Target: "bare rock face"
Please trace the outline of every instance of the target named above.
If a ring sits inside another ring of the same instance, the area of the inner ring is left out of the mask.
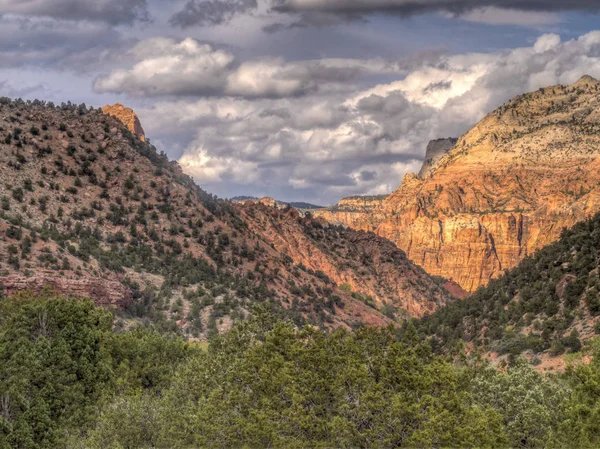
[[[381,205],[388,195],[377,195],[375,196],[355,196],[344,198],[334,207],[319,209],[312,212],[313,216],[322,218],[333,224],[348,226],[361,230],[372,230],[377,223],[386,217],[378,215]]]
[[[102,107],[102,113],[113,116],[119,120],[134,134],[140,138],[140,140],[145,141],[145,134],[138,117],[133,110],[118,103],[111,106],[109,105]]]
[[[40,270],[31,276],[26,276],[18,274],[12,274],[0,277],[0,284],[3,288],[4,294],[9,295],[15,292],[27,290],[38,293],[44,288],[48,288],[60,294],[69,296],[80,297],[88,297],[101,306],[108,306],[118,308],[122,308],[129,304],[132,300],[132,292],[117,280],[113,281],[95,277],[89,277],[78,279],[70,279],[59,276],[56,272],[49,270],[44,271]]]
[[[562,230],[600,211],[600,82],[590,77],[585,77],[571,86],[553,86],[516,97],[489,114],[476,126],[460,138],[448,153],[433,164],[425,164],[425,176],[406,175],[400,188],[371,211],[345,219],[348,225],[372,231],[391,240],[415,262],[431,274],[453,280],[466,290],[473,291],[507,269],[514,267],[525,257],[558,239]]]
[[[441,159],[443,159],[455,146],[458,139],[454,138],[447,138],[443,139],[438,139],[429,142],[426,149],[425,160],[418,174],[419,178],[423,179],[428,175]]]
[[[277,207],[277,205],[276,201],[272,198],[268,197],[265,197],[257,201],[261,204],[263,204],[270,207]]]

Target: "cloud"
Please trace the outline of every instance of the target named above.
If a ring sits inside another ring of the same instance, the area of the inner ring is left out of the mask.
[[[207,182],[234,182],[244,184],[256,183],[258,175],[257,165],[251,162],[237,160],[230,157],[211,156],[205,148],[200,147],[196,147],[191,149],[180,158],[179,162],[184,169],[186,173],[196,179],[201,179]]]
[[[311,61],[287,62],[281,58],[265,58],[241,62],[231,53],[190,38],[179,40],[168,38],[152,38],[140,42],[124,54],[123,58],[133,63],[132,67],[115,69],[108,74],[98,77],[94,84],[94,90],[99,93],[123,93],[140,97],[165,96],[232,96],[250,98],[279,98],[303,96],[318,92],[329,92],[353,88],[357,81],[366,77],[387,74],[401,74],[423,59],[401,61],[346,59],[326,59]]]
[[[188,0],[182,10],[172,16],[169,21],[172,25],[187,28],[193,26],[219,25],[230,20],[234,17],[239,14],[250,12],[256,10],[258,6],[257,0]]]
[[[130,44],[121,34],[108,25],[102,23],[65,21],[48,18],[31,18],[19,16],[0,16],[0,68],[5,67],[11,68],[20,67],[51,67],[59,70],[82,71],[90,71],[102,67],[111,60],[113,55],[121,51],[121,47]]]
[[[463,0],[265,0],[259,4],[258,0],[189,0],[181,11],[172,16],[170,21],[173,25],[183,27],[214,25],[222,24],[237,16],[248,13],[254,14],[263,7],[265,15],[284,19],[264,26],[264,31],[271,33],[285,29],[314,26],[321,27],[329,26],[351,21],[363,21],[373,15],[394,15],[405,17],[429,13],[440,13],[448,17],[460,18],[469,21],[498,25],[540,26],[557,23],[559,19],[556,13],[567,11],[583,11],[596,12],[600,11],[600,6],[596,0]]]
[[[539,11],[532,11],[513,9],[504,9],[493,6],[490,7],[476,8],[464,13],[460,15],[460,18],[467,21],[483,23],[493,25],[513,25],[533,27],[556,24],[560,22],[557,12]]]
[[[223,91],[226,84],[228,71],[234,60],[234,56],[225,51],[213,49],[210,45],[200,43],[192,39],[186,39],[181,41],[165,38],[151,38],[135,45],[127,55],[136,61],[132,68],[126,69],[115,69],[108,76],[96,78],[93,89],[97,92],[124,92],[138,96],[175,95],[209,95],[213,93]]]
[[[137,21],[149,21],[149,15],[146,0],[1,0],[0,5],[0,16],[7,14],[13,14],[34,17],[48,17],[63,20],[84,20],[105,22],[112,25],[131,24]]]
[[[446,12],[461,14],[478,9],[489,7],[526,11],[549,12],[575,10],[598,11],[600,6],[596,0],[571,0],[567,2],[555,0],[421,0],[273,0],[272,9],[284,13],[298,13],[317,12],[353,18],[362,17],[370,14],[389,13],[407,16],[431,12]]]
[[[18,87],[16,87],[11,83],[6,80],[0,80],[0,96],[5,96],[11,98],[16,98],[27,97],[32,95],[45,96],[51,95],[53,91],[51,87],[45,83],[29,84],[22,84]]]
[[[574,40],[562,41],[558,35],[542,35],[532,46],[488,54],[472,53],[439,56],[436,61],[426,61],[397,80],[354,92],[332,90],[291,97],[265,98],[224,97],[171,100],[167,99],[138,112],[149,134],[167,142],[169,134],[188,135],[180,162],[199,184],[220,195],[249,194],[277,196],[284,199],[299,198],[329,205],[345,195],[386,193],[396,189],[407,171],[418,172],[428,140],[441,137],[457,136],[465,132],[487,113],[514,96],[543,86],[573,83],[585,73],[600,78],[600,32],[592,32]]]

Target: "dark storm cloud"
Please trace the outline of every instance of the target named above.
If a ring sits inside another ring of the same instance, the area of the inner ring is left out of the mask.
[[[254,10],[258,7],[257,0],[189,0],[181,11],[173,15],[169,21],[172,25],[184,28],[195,26],[217,25],[228,21],[237,14],[246,13]]]
[[[364,21],[372,14],[392,14],[403,17],[436,12],[443,12],[458,16],[464,15],[476,10],[491,8],[506,10],[523,11],[529,13],[547,13],[569,11],[583,11],[596,12],[600,11],[600,2],[596,0],[462,0],[265,0],[270,13],[278,13],[279,17],[292,16],[293,20],[283,20],[264,25],[263,30],[268,33],[273,33],[284,29],[303,28],[311,26],[324,27],[351,21]],[[236,15],[256,11],[258,7],[257,0],[188,0],[184,8],[170,19],[172,25],[183,27],[211,25],[217,25],[228,21]],[[515,23],[520,23],[519,18],[515,17]],[[508,23],[501,20],[495,23]]]
[[[129,24],[139,21],[149,21],[147,0],[26,0],[5,0],[0,3],[0,15],[15,14],[33,17],[49,17],[64,20],[84,20],[105,22],[112,25]]]
[[[0,68],[33,67],[42,67],[81,72],[91,71],[104,66],[121,47],[130,43],[109,25],[101,23],[64,21],[47,18],[9,17],[0,17]]]
[[[283,13],[300,13],[313,12],[331,14],[335,16],[342,16],[349,19],[355,19],[377,13],[391,13],[406,17],[417,14],[442,11],[460,14],[477,8],[490,7],[528,11],[538,11],[545,12],[579,10],[594,11],[600,11],[600,3],[596,0],[495,0],[309,0],[274,0],[272,10]]]
[[[364,170],[360,172],[360,177],[362,181],[371,181],[375,180],[377,176],[377,172],[373,171]]]

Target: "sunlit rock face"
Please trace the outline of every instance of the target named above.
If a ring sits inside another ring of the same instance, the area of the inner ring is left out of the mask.
[[[361,229],[370,230],[389,239],[406,252],[409,258],[430,273],[452,279],[467,291],[473,291],[538,249],[557,240],[563,228],[567,228],[600,210],[600,82],[587,76],[570,86],[553,86],[516,97],[489,114],[446,151],[450,141],[433,153],[448,152],[432,163],[428,157],[419,176],[411,174],[405,176],[399,189],[370,210],[360,213],[336,212],[335,208],[323,214],[325,218]]]
[[[134,134],[139,137],[140,140],[145,141],[145,134],[140,121],[138,117],[133,110],[117,103],[112,106],[107,105],[102,108],[103,113],[113,116],[118,119]]]

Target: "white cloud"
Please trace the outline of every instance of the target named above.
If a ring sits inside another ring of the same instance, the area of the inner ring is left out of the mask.
[[[281,58],[264,58],[256,60],[241,62],[231,53],[190,38],[179,40],[161,37],[156,37],[139,42],[121,56],[125,64],[132,63],[131,67],[121,67],[97,78],[93,86],[96,92],[124,93],[134,96],[226,96],[280,98],[301,96],[316,92],[347,91],[351,88],[356,89],[355,84],[358,80],[377,75],[390,74],[403,74],[416,61],[390,61],[382,59],[324,59],[311,61],[287,62]]]
[[[225,157],[211,156],[205,148],[200,147],[191,149],[184,155],[180,158],[179,162],[187,174],[200,181],[207,183],[218,183],[231,181],[242,184],[254,183],[257,180],[258,174],[256,165],[250,162],[242,161],[232,158]]]
[[[222,50],[217,50],[206,44],[201,44],[195,40],[190,38],[181,41],[165,38],[151,38],[135,45],[127,55],[137,61],[130,69],[115,69],[107,76],[97,78],[94,84],[95,92],[124,92],[140,96],[165,95],[208,94],[215,92],[222,91],[226,83],[226,78],[228,71],[234,60],[233,55]]]

